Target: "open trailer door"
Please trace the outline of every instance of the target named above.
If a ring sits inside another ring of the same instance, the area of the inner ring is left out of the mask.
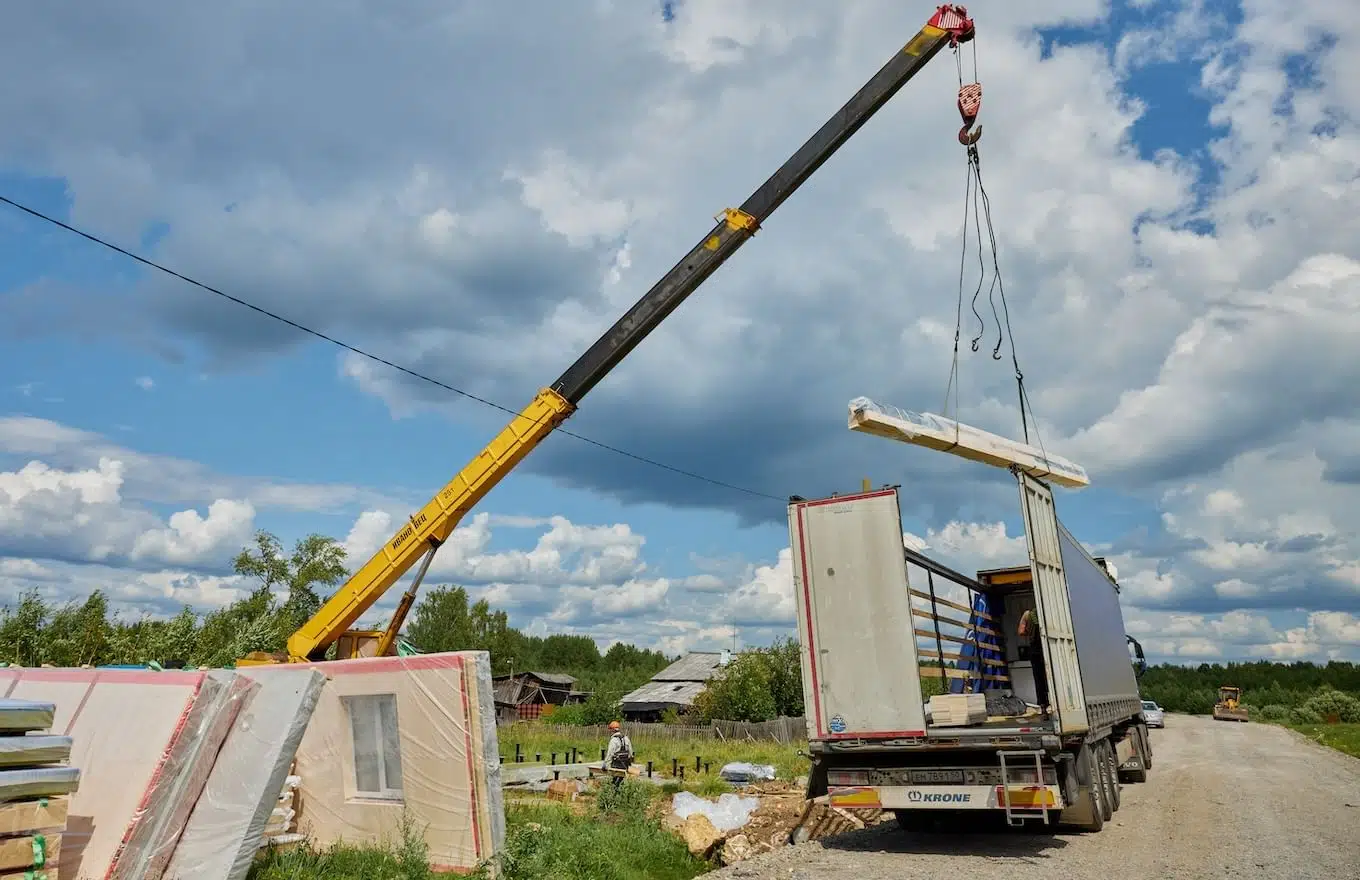
[[[1042,639],[1042,649],[1050,686],[1049,701],[1055,710],[1057,730],[1061,733],[1082,733],[1089,729],[1085,697],[1078,658],[1068,585],[1062,557],[1059,528],[1052,490],[1037,479],[1017,469],[1025,529]]]
[[[895,489],[814,500],[795,500],[788,505],[794,589],[802,652],[803,683],[809,739],[886,739],[924,735],[926,726],[910,600],[898,495]]]

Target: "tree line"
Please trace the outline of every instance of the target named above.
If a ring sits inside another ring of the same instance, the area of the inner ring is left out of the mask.
[[[97,590],[80,603],[50,604],[33,590],[0,611],[0,662],[29,666],[147,664],[228,667],[251,651],[284,651],[288,637],[319,609],[323,598],[348,576],[343,545],[331,537],[313,534],[301,539],[287,553],[276,536],[262,530],[233,560],[233,571],[255,582],[248,596],[202,616],[187,606],[168,619],[127,619],[110,613],[107,595]],[[618,717],[618,700],[674,660],[661,652],[618,642],[601,654],[594,639],[584,635],[530,636],[509,625],[507,614],[481,599],[473,603],[463,586],[441,585],[422,591],[404,630],[404,638],[420,651],[487,650],[495,676],[520,671],[568,673],[577,679],[576,688],[591,695],[584,705],[563,706],[553,717],[560,723],[595,724]],[[1309,723],[1335,717],[1360,723],[1360,665],[1343,661],[1278,663],[1264,662],[1149,667],[1140,682],[1142,694],[1173,713],[1210,714],[1221,684],[1242,688],[1244,702],[1266,719]],[[803,714],[800,654],[795,638],[784,638],[767,647],[741,653],[700,695],[689,714],[691,720],[761,721]],[[938,678],[923,668],[923,695],[940,692]]]
[[[1322,665],[1307,662],[1279,663],[1259,661],[1246,663],[1202,663],[1197,666],[1152,666],[1142,677],[1141,688],[1145,698],[1154,700],[1167,711],[1210,715],[1221,685],[1241,688],[1243,703],[1260,714],[1261,719],[1303,724],[1324,721],[1334,715],[1344,722],[1360,722],[1360,664],[1334,660]]]
[[[171,618],[155,619],[146,614],[133,620],[111,613],[106,593],[96,590],[82,602],[49,603],[34,589],[0,610],[0,662],[32,667],[159,663],[163,666],[229,667],[251,651],[279,652],[285,650],[287,638],[320,609],[323,599],[348,576],[345,548],[335,538],[314,534],[298,540],[289,552],[270,532],[262,531],[233,559],[234,572],[254,582],[250,594],[222,608],[201,615],[187,605]],[[568,673],[578,678],[577,688],[614,701],[672,662],[664,653],[617,643],[602,655],[593,639],[583,635],[529,636],[510,626],[505,612],[493,610],[485,600],[470,603],[466,589],[456,586],[438,586],[422,591],[404,630],[404,638],[419,651],[489,650],[494,675],[527,670]]]

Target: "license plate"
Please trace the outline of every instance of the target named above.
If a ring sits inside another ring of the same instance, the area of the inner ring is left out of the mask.
[[[912,770],[910,776],[912,783],[917,784],[948,783],[960,783],[964,782],[962,770]]]

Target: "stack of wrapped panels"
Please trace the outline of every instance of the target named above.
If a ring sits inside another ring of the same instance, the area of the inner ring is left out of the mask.
[[[70,736],[50,734],[56,711],[54,703],[16,699],[0,699],[0,877],[21,876],[35,880],[54,878],[69,809],[69,794],[79,788],[80,770],[69,765],[72,742]]]

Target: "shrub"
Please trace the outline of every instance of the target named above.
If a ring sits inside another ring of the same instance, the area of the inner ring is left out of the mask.
[[[1322,716],[1314,710],[1306,706],[1299,706],[1290,711],[1289,722],[1296,725],[1315,724],[1322,722]]]
[[[1324,721],[1335,716],[1341,723],[1360,723],[1360,699],[1330,687],[1324,686],[1305,702],[1301,708],[1306,711],[1317,715],[1319,719]]]
[[[1292,710],[1287,706],[1276,704],[1270,704],[1261,708],[1259,714],[1263,720],[1273,722],[1283,722],[1288,721]]]

